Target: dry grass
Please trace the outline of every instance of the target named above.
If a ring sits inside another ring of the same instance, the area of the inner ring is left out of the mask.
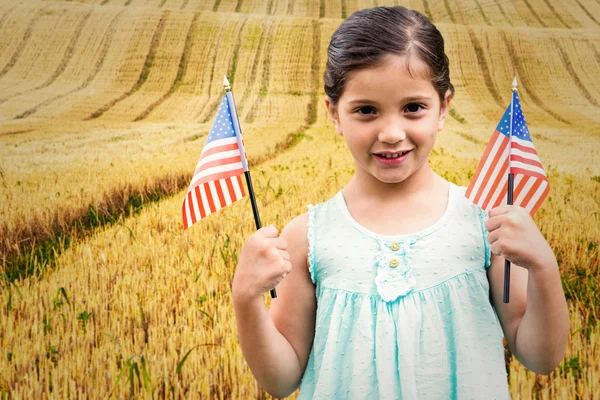
[[[181,225],[181,201],[221,95],[222,74],[232,77],[263,224],[272,222],[281,227],[310,204],[328,199],[350,179],[354,166],[342,140],[335,136],[322,106],[322,76],[329,37],[343,17],[374,2],[347,0],[332,2],[288,0],[258,1],[129,0],[33,1],[22,4],[16,0],[0,3],[0,246],[2,264],[0,282],[0,394],[15,398],[136,397],[265,398],[243,360],[237,341],[229,288],[243,240],[254,230],[248,199],[241,200],[183,233]],[[449,0],[444,2],[412,1],[407,4],[431,16],[445,36],[456,90],[452,118],[439,136],[430,160],[436,172],[456,183],[466,186],[487,141],[508,102],[511,79],[517,71],[525,115],[551,184],[551,194],[534,219],[557,254],[570,307],[571,337],[565,359],[550,377],[535,376],[514,360],[510,363],[510,387],[513,398],[600,398],[599,330],[600,220],[600,110],[594,102],[600,94],[596,71],[600,68],[600,29],[594,18],[598,4],[578,1],[571,7],[539,1],[492,2]],[[142,122],[130,122],[143,114]]]

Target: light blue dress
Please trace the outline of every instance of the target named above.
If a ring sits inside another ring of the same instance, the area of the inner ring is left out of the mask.
[[[490,263],[490,250],[484,225],[487,214],[464,197],[465,188],[450,183],[449,201],[444,215],[434,225],[413,234],[386,236],[372,232],[355,221],[349,212],[341,191],[328,201],[309,207],[309,265],[311,278],[316,285],[317,307],[315,336],[307,367],[301,382],[299,399],[445,399],[509,399],[501,326],[489,299],[489,286],[486,270]]]

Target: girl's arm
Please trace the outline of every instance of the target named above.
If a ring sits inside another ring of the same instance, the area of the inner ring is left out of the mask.
[[[232,286],[233,300],[240,344],[245,358],[257,382],[274,397],[282,398],[287,396],[297,389],[306,367],[314,336],[316,308],[315,290],[308,271],[307,215],[305,214],[292,220],[277,239],[277,230],[273,227],[263,228],[247,241],[240,258]],[[277,252],[287,258],[292,267],[284,278],[274,280],[277,287],[277,298],[272,300],[270,311],[266,307],[264,301],[264,293],[276,285],[270,284],[256,290],[256,282],[264,282],[269,269],[277,271]],[[274,240],[284,240],[286,249],[282,251],[269,245]],[[265,229],[264,236],[256,235]]]
[[[492,251],[492,259],[488,274],[491,290],[491,298],[500,320],[510,350],[524,366],[538,374],[550,374],[558,365],[564,356],[569,330],[569,317],[565,296],[563,291],[557,262],[552,250],[526,210],[517,206],[500,206],[490,211],[486,227]],[[503,303],[504,267],[505,258],[511,261],[510,303]]]

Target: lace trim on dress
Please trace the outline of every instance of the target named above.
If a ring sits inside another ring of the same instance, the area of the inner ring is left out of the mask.
[[[309,273],[313,284],[316,284],[316,277],[315,264],[316,266],[315,253],[315,208],[311,203],[308,206],[308,235],[307,233],[309,251],[308,252]]]
[[[379,239],[380,249],[376,261],[377,273],[375,281],[378,293],[384,301],[389,302],[396,300],[399,296],[404,296],[411,292],[416,286],[416,281],[412,272],[412,262],[411,246],[417,241],[411,240],[389,243]]]

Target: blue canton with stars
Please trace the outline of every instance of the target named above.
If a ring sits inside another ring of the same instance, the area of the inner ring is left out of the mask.
[[[210,131],[205,145],[214,141],[222,139],[235,137],[235,131],[233,125],[231,114],[228,101],[226,96],[224,96],[221,103],[217,113],[216,118]]]
[[[515,113],[515,117],[513,121],[513,129],[512,134],[521,140],[532,141],[528,128],[525,121],[517,92],[513,92],[513,101]],[[502,118],[496,128],[497,131],[509,138],[510,133],[510,116],[511,106],[509,105]]]

